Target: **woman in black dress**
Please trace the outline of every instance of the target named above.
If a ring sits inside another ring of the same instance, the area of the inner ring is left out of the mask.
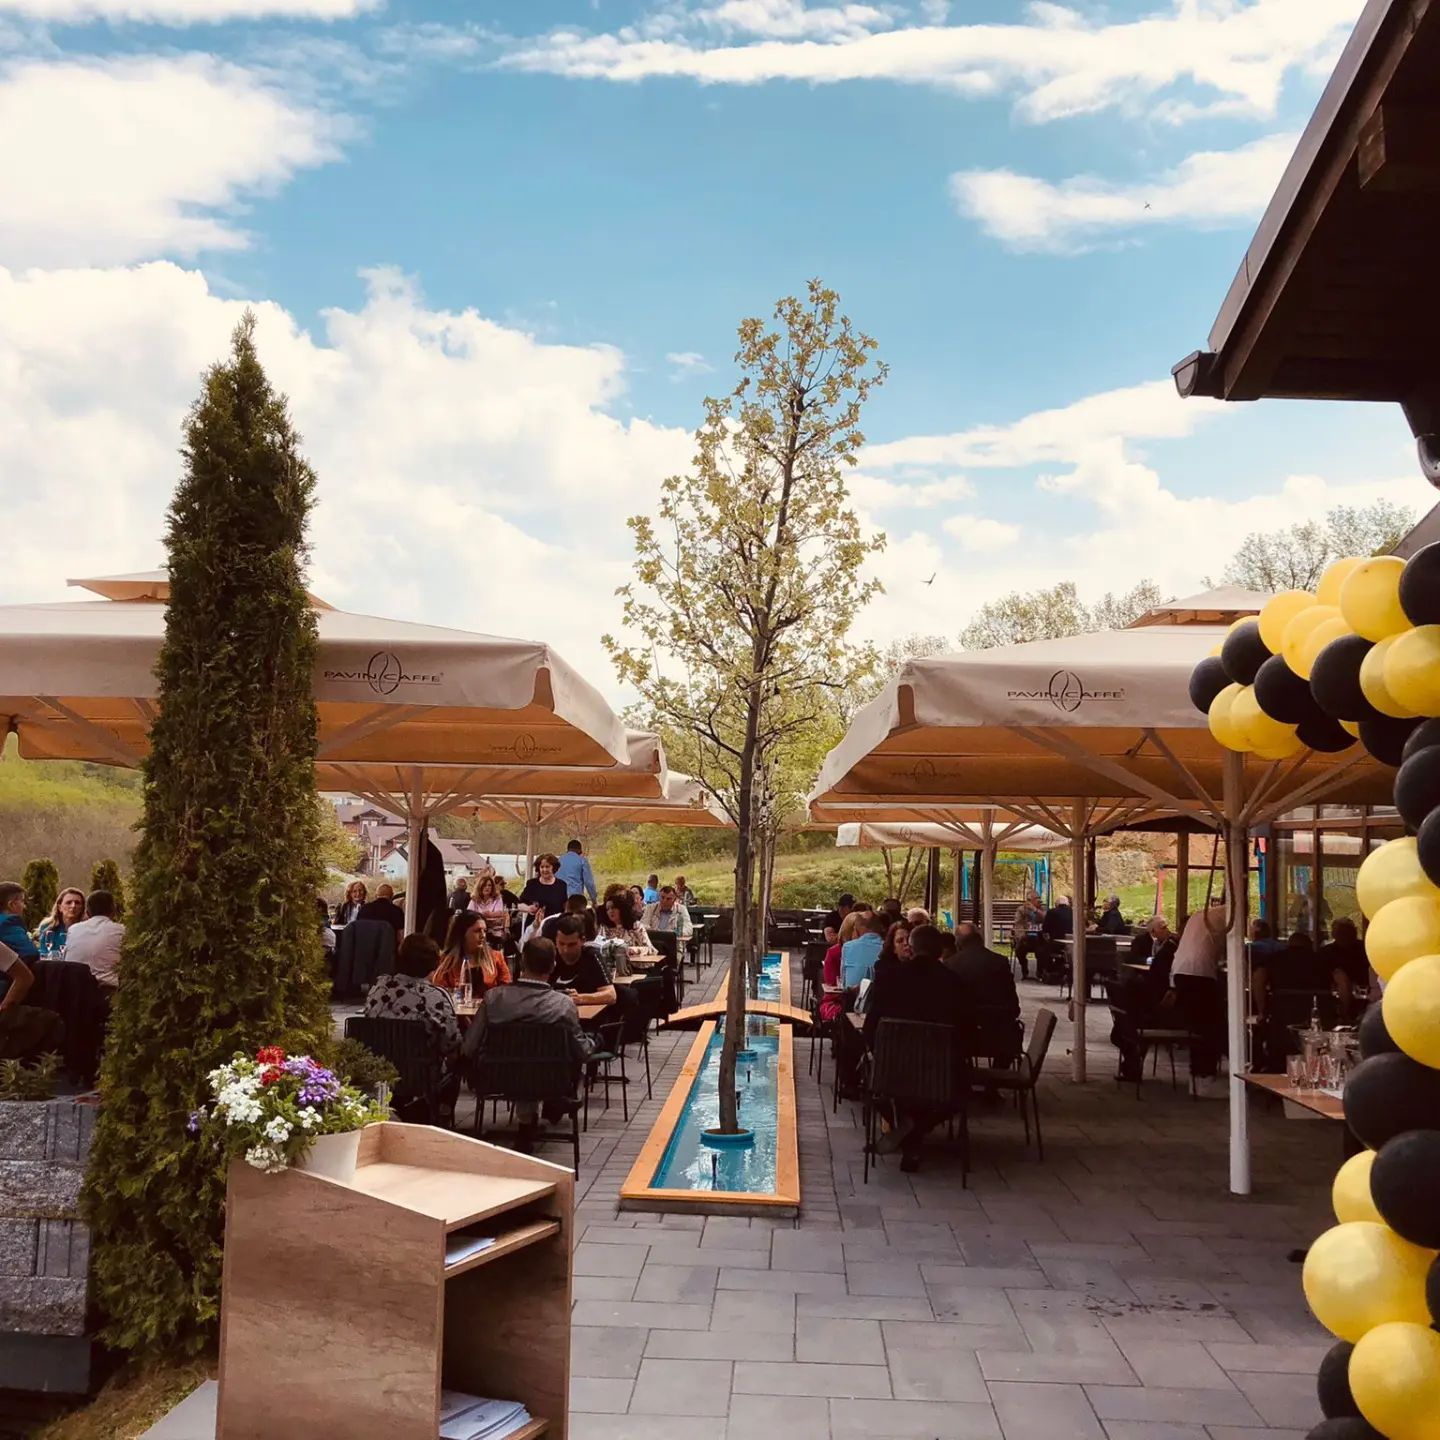
[[[563,914],[568,892],[565,882],[557,878],[558,858],[551,854],[544,854],[537,858],[538,875],[528,880],[520,895],[520,906],[532,916],[537,927],[547,916]]]

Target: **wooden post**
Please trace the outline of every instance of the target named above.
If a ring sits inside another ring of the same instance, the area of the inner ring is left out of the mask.
[[[1183,830],[1177,834],[1176,861],[1176,933],[1182,933],[1189,913],[1189,857],[1190,835]]]
[[[536,850],[536,836],[539,806],[536,801],[527,801],[525,806],[526,824],[526,861],[524,874],[521,878],[521,890],[533,876]]]
[[[962,850],[957,849],[952,852],[954,867],[952,882],[953,901],[952,906],[952,920],[957,927],[961,916],[961,907],[963,895],[963,878],[964,858]]]
[[[982,903],[977,913],[983,944],[988,947],[992,944],[995,860],[997,847],[988,836],[980,853],[980,893],[977,899]]]
[[[1073,1016],[1072,1079],[1077,1083],[1084,1083],[1087,1078],[1086,1031],[1086,1008],[1087,986],[1085,962],[1085,914],[1082,908],[1086,881],[1085,804],[1077,800],[1072,807],[1071,821],[1072,901],[1072,1012]]]

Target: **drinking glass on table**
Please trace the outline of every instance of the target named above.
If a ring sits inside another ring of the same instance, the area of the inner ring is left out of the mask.
[[[473,982],[467,978],[459,988],[459,1000],[461,1005],[467,1007],[471,1006],[473,999]]]
[[[1287,1079],[1291,1089],[1297,1092],[1305,1092],[1309,1087],[1308,1068],[1305,1056],[1301,1055],[1289,1055],[1286,1060],[1286,1069]]]

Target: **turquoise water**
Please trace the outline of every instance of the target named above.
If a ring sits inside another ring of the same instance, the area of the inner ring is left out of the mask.
[[[740,1123],[755,1132],[754,1145],[743,1149],[713,1150],[701,1143],[701,1133],[719,1124],[718,1072],[723,1041],[723,1021],[713,1034],[676,1127],[650,1186],[655,1189],[743,1192],[773,1194],[776,1188],[777,1148],[778,1025],[772,1021],[752,1016],[747,1022],[746,1048],[754,1052],[754,1059],[738,1061],[736,1083],[740,1093]],[[760,986],[760,998],[780,999],[778,954],[763,959]]]

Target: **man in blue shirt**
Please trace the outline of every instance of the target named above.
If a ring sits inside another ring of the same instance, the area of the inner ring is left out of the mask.
[[[593,872],[588,860],[583,854],[583,847],[580,839],[573,839],[568,842],[566,853],[560,860],[556,877],[565,883],[568,895],[586,894],[593,905],[597,901],[597,891]]]
[[[659,879],[657,874],[650,874],[643,891],[643,898],[646,905],[657,903],[660,898]]]
[[[39,951],[24,922],[24,912],[26,896],[23,886],[14,882],[0,883],[0,942],[6,945],[25,962],[38,958]]]
[[[875,964],[880,955],[887,926],[887,917],[871,911],[867,916],[860,934],[843,945],[841,953],[841,977],[845,989],[856,989],[863,980],[873,978]]]

